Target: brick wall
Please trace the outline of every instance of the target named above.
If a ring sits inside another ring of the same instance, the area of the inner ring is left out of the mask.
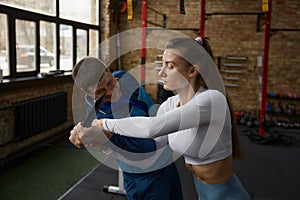
[[[216,0],[210,0],[206,2],[206,13],[216,13],[207,17],[205,24],[205,36],[209,38],[210,43],[214,52],[215,60],[220,57],[222,62],[235,62],[224,59],[227,55],[247,57],[247,61],[243,61],[243,67],[238,68],[221,66],[221,70],[241,70],[242,74],[233,74],[221,73],[225,83],[239,85],[236,87],[226,86],[227,93],[233,104],[235,110],[259,110],[258,95],[258,74],[260,69],[257,65],[257,57],[263,55],[264,47],[264,15],[260,15],[261,19],[258,20],[261,9],[261,1],[257,0],[247,0],[243,1],[231,0],[222,1]],[[290,30],[273,32],[270,41],[269,67],[268,80],[268,92],[281,93],[295,93],[300,94],[299,63],[300,65],[300,36],[299,31],[292,31],[300,28],[300,22],[297,20],[300,16],[300,2],[296,0],[273,0],[271,29],[275,29],[286,28]],[[148,1],[148,6],[158,11],[167,15],[167,28],[185,28],[198,29],[200,26],[200,1],[185,1],[185,15],[179,14],[179,1],[159,1]],[[120,30],[123,31],[136,28],[141,28],[141,1],[139,1],[133,13],[133,20],[128,22],[126,13],[120,13]],[[137,66],[140,62],[140,51],[137,50],[128,54],[122,56],[122,68],[127,69]],[[146,63],[153,63],[156,59],[158,53],[148,49]],[[152,67],[148,67],[146,76],[157,78],[155,69]],[[148,20],[160,23],[159,17],[148,11]],[[156,86],[145,87],[154,99],[156,96]],[[195,37],[199,34],[193,30],[185,30],[181,32],[191,37]],[[227,76],[238,78],[238,80],[225,80]],[[296,101],[282,100],[286,104]],[[296,112],[300,112],[299,105]],[[148,28],[154,26],[148,24]],[[259,30],[256,29],[259,24]]]
[[[15,88],[9,91],[1,92],[0,101],[0,141],[0,160],[5,157],[17,152],[22,151],[30,146],[37,144],[45,139],[58,134],[65,130],[69,128],[74,124],[73,120],[72,111],[72,98],[73,82],[70,76],[69,81],[65,81],[61,84],[54,83],[48,84],[41,84],[42,80],[40,82],[22,89]],[[14,111],[12,105],[18,102],[35,98],[59,92],[66,91],[67,93],[67,121],[64,123],[32,136],[26,139],[14,141],[15,132],[14,115]]]
[[[258,20],[258,14],[248,14],[261,12],[261,0],[228,0],[224,1],[216,0],[206,0],[206,13],[216,13],[208,16],[205,25],[205,36],[208,37],[213,50],[216,62],[220,57],[221,70],[239,70],[243,73],[233,74],[221,73],[225,84],[236,84],[237,87],[226,87],[226,90],[235,110],[255,110],[259,109],[258,100],[258,75],[260,69],[257,65],[257,57],[263,55],[264,33],[264,20]],[[0,100],[0,158],[23,149],[57,133],[73,125],[72,106],[72,91],[73,83],[71,79],[61,84],[54,83],[28,87],[24,89],[18,89],[1,93]],[[271,28],[280,30],[278,32],[273,31],[270,42],[268,85],[268,92],[300,95],[300,81],[299,77],[300,67],[300,36],[299,32],[300,24],[299,19],[300,0],[273,0],[273,7]],[[67,122],[61,125],[23,141],[10,143],[14,132],[13,111],[9,108],[12,103],[57,92],[66,90],[68,94]],[[167,16],[167,28],[191,28],[179,31],[191,37],[196,37],[199,33],[193,29],[199,29],[200,13],[200,1],[185,0],[185,15],[179,15],[179,1],[148,1],[148,6]],[[117,33],[141,27],[141,1],[138,2],[133,12],[133,20],[127,21],[127,13],[113,14],[109,9],[109,0],[104,0],[102,4],[102,40],[107,39]],[[147,49],[146,68],[146,89],[154,100],[156,100],[157,84],[158,77],[156,67],[160,65],[154,62],[159,59],[158,55],[162,54],[162,50],[152,49]],[[119,67],[132,72],[140,80],[141,69],[139,65],[141,61],[141,51],[137,49],[121,56],[120,67],[115,60],[110,67],[114,70]],[[290,104],[295,104],[299,115],[300,111],[299,101],[288,98],[269,98],[275,107],[280,101],[285,108]],[[157,23],[162,23],[161,17],[149,11],[147,20]],[[237,61],[225,59],[227,55],[248,57],[246,61]],[[227,63],[240,63],[244,65],[240,68],[223,66]],[[108,47],[107,52],[116,46],[116,41]],[[226,80],[227,76],[238,78],[238,80]],[[129,45],[123,41],[121,47]],[[139,37],[134,42],[141,42]],[[160,38],[160,42],[168,38]],[[229,15],[227,13],[240,13]],[[259,29],[257,32],[257,24],[259,24]],[[148,24],[148,28],[154,25]],[[148,32],[148,36],[154,32]]]

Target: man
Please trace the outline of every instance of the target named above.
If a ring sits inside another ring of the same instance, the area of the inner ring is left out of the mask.
[[[138,83],[133,76],[123,71],[118,71],[111,73],[99,59],[91,57],[86,57],[77,63],[74,67],[73,72],[73,76],[76,85],[86,92],[86,100],[91,107],[96,110],[96,115],[98,119],[103,118],[121,118],[131,116],[149,116],[149,109],[153,105],[153,101],[145,91]],[[150,199],[175,200],[179,200],[183,199],[182,194],[179,176],[176,167],[174,163],[164,167],[154,167],[155,171],[150,170],[146,172],[139,170],[139,167],[119,160],[119,165],[123,172],[124,184],[128,200],[146,200]],[[134,138],[112,134],[107,143],[101,146],[110,148],[114,151],[121,154],[129,160],[133,158],[124,154],[120,149],[130,153],[141,153],[143,157],[148,153],[155,152],[161,146],[159,140]],[[72,130],[69,140],[77,147],[83,147],[83,142],[76,130]],[[164,166],[163,163],[167,163],[171,156],[170,149],[166,149],[157,160],[155,164],[160,163],[160,166]],[[101,77],[99,81],[95,83],[96,77]],[[161,138],[162,142],[165,139]]]

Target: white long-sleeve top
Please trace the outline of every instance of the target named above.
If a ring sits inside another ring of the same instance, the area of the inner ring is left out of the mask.
[[[114,133],[133,137],[154,138],[164,135],[168,135],[168,142],[173,151],[183,155],[187,164],[197,165],[209,163],[226,158],[232,153],[231,128],[231,118],[227,102],[224,95],[216,90],[206,90],[200,89],[188,103],[182,106],[178,107],[179,99],[178,95],[171,97],[161,105],[158,111],[158,115],[154,117],[134,117],[119,119],[103,119],[103,128]]]

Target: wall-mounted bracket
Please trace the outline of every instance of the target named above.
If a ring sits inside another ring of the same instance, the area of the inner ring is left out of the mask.
[[[280,31],[285,32],[300,31],[300,29],[298,28],[271,28],[270,32],[270,36],[272,36],[276,34]]]
[[[263,12],[214,12],[210,13],[206,13],[206,15],[205,13],[206,19],[210,19],[213,15],[257,15],[257,18],[256,31],[259,32],[262,25],[264,25],[265,17],[265,13]]]
[[[261,29],[261,28],[265,23],[265,13],[263,12],[257,15],[257,23],[256,30],[258,33]]]

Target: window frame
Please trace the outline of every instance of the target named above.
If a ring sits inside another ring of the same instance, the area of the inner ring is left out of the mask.
[[[81,29],[87,31],[87,54],[89,55],[90,30],[98,31],[98,41],[101,42],[101,1],[99,0],[98,5],[98,15],[99,21],[98,25],[89,24],[70,20],[59,18],[59,0],[56,0],[56,15],[54,16],[38,13],[9,6],[0,4],[0,13],[7,15],[7,29],[8,51],[8,62],[10,74],[4,77],[6,79],[13,79],[33,76],[37,76],[40,72],[40,33],[40,23],[41,21],[54,23],[56,27],[56,35],[55,33],[56,41],[56,52],[55,50],[56,58],[55,62],[56,66],[56,70],[60,70],[60,28],[59,30],[60,24],[69,25],[73,28],[72,35],[73,40],[72,53],[73,51],[72,64],[74,65],[76,64],[77,56],[77,52],[76,48],[77,44],[77,29]],[[24,72],[17,72],[16,55],[16,19],[21,20],[27,20],[32,21],[35,25],[36,29],[35,30],[35,45],[36,69],[32,71]]]

